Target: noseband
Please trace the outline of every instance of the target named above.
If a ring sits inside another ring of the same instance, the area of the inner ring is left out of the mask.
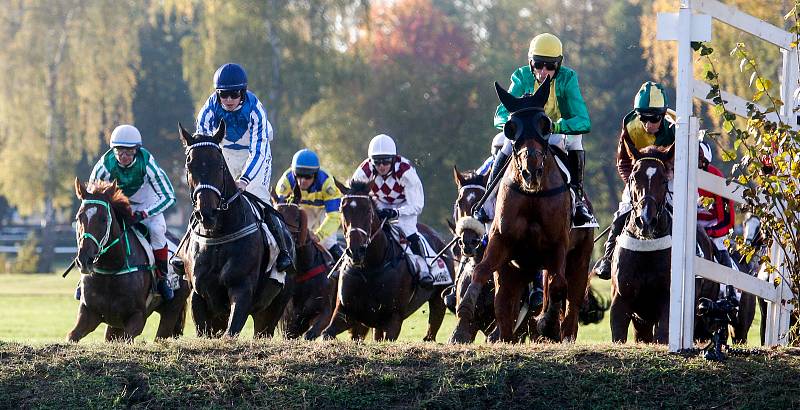
[[[235,194],[226,200],[223,195],[225,191],[225,179],[223,176],[223,186],[221,190],[211,184],[203,183],[198,184],[195,186],[191,195],[191,200],[194,208],[196,208],[196,198],[200,191],[205,190],[209,190],[215,193],[220,198],[220,203],[218,207],[213,210],[218,211],[225,211],[229,208],[230,204],[234,201],[241,195],[242,191],[237,189]],[[208,141],[203,141],[187,146],[185,150],[185,154],[187,157],[192,149],[200,147],[209,146],[217,148],[222,156],[222,147],[216,143]],[[223,173],[228,172],[226,163],[223,156],[221,171]],[[188,165],[186,168],[187,182],[188,184],[189,174]]]
[[[645,203],[649,201],[656,207],[656,212],[655,219],[658,220],[666,209],[667,201],[667,197],[670,193],[668,189],[663,200],[659,202],[653,195],[649,194],[645,195],[635,203],[631,205],[636,209],[642,209]],[[654,157],[644,157],[637,160],[634,164],[634,166],[643,161],[655,161],[660,165],[665,173],[667,169],[666,166],[662,160]],[[628,188],[630,194],[632,197],[634,190],[634,173],[630,174],[628,183],[629,187]],[[664,184],[668,186],[669,181],[665,181]]]
[[[364,235],[367,241],[364,245],[368,247],[377,234],[381,231],[386,221],[385,219],[381,221],[379,228],[374,232],[372,232],[372,227],[374,223],[374,212],[369,212],[370,219],[368,224],[370,231],[368,232],[360,228],[351,226],[344,235],[349,247],[349,240],[351,233],[355,232]],[[373,198],[369,195],[343,195],[341,205],[344,208],[346,199],[367,199],[372,202]]]
[[[108,243],[112,226],[112,213],[111,208],[108,202],[100,200],[87,199],[82,201],[82,207],[88,204],[101,205],[106,209],[107,215],[107,222],[104,236],[99,240],[91,233],[84,231],[80,238],[81,241],[87,238],[94,242],[98,249],[98,253],[92,262],[96,263],[98,259],[112,247],[120,241],[119,237],[117,238],[109,244]]]

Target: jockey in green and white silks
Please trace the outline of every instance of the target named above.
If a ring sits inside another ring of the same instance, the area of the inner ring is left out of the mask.
[[[552,77],[553,81],[548,101],[544,108],[553,123],[553,128],[549,140],[550,144],[566,152],[568,156],[568,166],[570,173],[571,185],[576,197],[574,225],[581,226],[591,221],[593,217],[583,202],[583,174],[585,162],[585,155],[582,144],[582,135],[591,132],[591,122],[587,108],[581,93],[578,81],[578,75],[571,69],[563,65],[563,50],[561,41],[555,36],[549,33],[543,33],[533,38],[530,44],[528,55],[528,64],[518,68],[511,76],[511,83],[508,92],[516,97],[534,93],[540,84],[548,77]],[[494,180],[513,149],[513,142],[507,139],[493,165],[490,180]],[[508,120],[509,113],[502,103],[497,106],[494,118],[494,126],[500,130]]]
[[[150,152],[143,148],[141,135],[137,128],[131,125],[119,125],[112,133],[110,142],[111,148],[95,163],[89,181],[116,181],[117,185],[129,199],[135,220],[147,227],[155,259],[159,288],[166,299],[171,299],[172,290],[167,286],[162,290],[166,283],[163,279],[167,271],[168,250],[166,235],[166,225],[163,212],[175,203],[174,189],[166,173],[159,166]]]

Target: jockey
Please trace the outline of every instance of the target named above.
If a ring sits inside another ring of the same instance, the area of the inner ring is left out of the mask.
[[[276,240],[280,251],[276,261],[276,270],[283,272],[293,264],[291,249],[287,239],[288,234],[277,213],[270,205],[270,196],[269,191],[272,161],[270,143],[273,138],[273,128],[268,120],[266,110],[253,92],[247,90],[247,75],[240,65],[233,63],[227,63],[218,68],[214,75],[215,92],[211,94],[197,116],[196,133],[210,136],[219,126],[221,119],[226,123],[226,134],[221,144],[224,157],[230,170],[236,181],[236,185],[239,190],[249,192],[264,202],[266,208],[265,222]]]
[[[733,265],[725,243],[727,237],[735,222],[734,208],[734,204],[733,200],[724,198],[716,194],[700,189],[699,190],[697,222],[698,226],[703,227],[705,231],[715,244],[717,261],[721,264],[736,269]],[[698,167],[710,173],[724,178],[723,173],[717,168],[711,164],[712,158],[712,153],[711,148],[708,143],[704,141],[700,141]],[[702,204],[704,198],[713,200],[709,208]]]
[[[594,266],[597,277],[610,280],[612,256],[616,245],[616,240],[624,228],[628,216],[632,208],[627,184],[633,165],[632,160],[628,155],[624,144],[628,141],[632,141],[636,150],[641,149],[651,145],[668,146],[674,143],[676,116],[674,111],[668,109],[668,100],[662,84],[648,81],[641,86],[635,97],[633,108],[623,119],[621,132],[618,140],[617,159],[618,174],[626,185],[623,192],[621,201],[615,214],[608,237],[605,243],[603,256]],[[673,190],[670,183],[669,192]]]
[[[518,68],[512,75],[509,93],[516,97],[534,93],[538,87],[548,76],[554,79],[548,101],[544,108],[553,123],[552,133],[549,138],[549,143],[567,153],[571,184],[576,198],[574,224],[579,227],[594,219],[585,204],[582,185],[585,161],[585,155],[582,144],[582,134],[590,133],[591,123],[586,105],[580,91],[577,74],[571,69],[562,65],[563,59],[562,42],[551,33],[542,33],[533,38],[528,51],[528,64]],[[513,150],[513,142],[507,139],[492,167],[490,181],[495,179]],[[493,126],[502,130],[510,115],[502,103],[497,106]]]
[[[166,173],[159,167],[151,153],[142,147],[142,138],[138,129],[131,125],[120,125],[113,130],[110,140],[111,149],[106,152],[95,165],[90,176],[89,181],[116,181],[117,185],[129,199],[133,213],[134,220],[147,228],[155,260],[155,272],[158,290],[165,300],[173,299],[173,291],[165,279],[168,271],[168,249],[166,235],[166,225],[163,212],[175,203],[174,190]]]
[[[361,163],[352,176],[352,180],[366,182],[374,180],[374,186],[371,194],[376,201],[379,217],[388,221],[395,221],[405,236],[413,253],[425,259],[426,255],[420,236],[417,230],[417,220],[424,206],[424,193],[422,184],[413,166],[409,160],[397,154],[396,146],[392,138],[384,133],[374,137],[370,142],[368,150],[368,158]],[[420,285],[427,287],[433,286],[433,278],[427,268],[420,272]]]
[[[317,154],[308,149],[302,149],[293,155],[291,168],[286,170],[277,183],[276,192],[280,202],[285,202],[293,196],[293,190],[298,184],[302,195],[300,205],[308,215],[309,219],[308,228],[314,230],[315,235],[320,244],[331,253],[335,262],[342,256],[343,251],[336,241],[336,233],[340,224],[341,216],[339,209],[342,194],[334,180],[327,172],[320,168],[320,162]]]

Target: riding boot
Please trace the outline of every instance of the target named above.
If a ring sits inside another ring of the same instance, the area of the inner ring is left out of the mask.
[[[174,292],[167,279],[168,267],[168,247],[164,246],[162,249],[158,249],[153,251],[155,259],[156,276],[157,280],[156,286],[159,293],[166,302],[174,298]]]
[[[570,150],[567,157],[569,165],[571,183],[571,187],[575,193],[575,213],[573,221],[575,226],[581,226],[591,221],[593,217],[584,201],[583,182],[583,178],[585,162],[585,151],[581,150]]]
[[[174,273],[179,277],[184,277],[186,272],[185,271],[185,266],[184,262],[179,255],[183,246],[185,246],[185,242],[188,238],[192,229],[192,224],[191,221],[189,227],[183,237],[179,243],[179,247],[175,251],[173,255],[169,260],[170,265],[172,265]]]
[[[411,235],[406,238],[413,253],[418,256],[422,257],[422,263],[427,264],[426,256],[424,252],[422,243],[418,233],[414,233],[416,234]],[[433,286],[433,278],[429,268],[425,269],[427,273],[421,271],[419,277],[420,285],[425,288],[429,288]]]
[[[344,253],[342,249],[338,244],[333,244],[328,250],[332,256],[334,265],[336,265],[343,256]],[[337,268],[329,273],[328,277],[334,281],[338,281],[339,275],[339,266]]]
[[[529,308],[534,311],[538,309],[543,303],[543,272],[540,271],[535,277],[532,286],[530,286],[529,301]]]
[[[616,240],[623,230],[630,211],[629,211],[616,215],[615,219],[613,220],[609,234],[604,246],[604,252],[603,257],[599,260],[597,262],[593,268],[597,277],[601,279],[607,280],[611,278],[611,267],[613,255],[616,245]]]
[[[501,172],[510,155],[501,152],[503,151],[498,151],[494,159],[487,184],[487,189],[490,189],[496,179],[502,177]],[[483,223],[489,222],[489,218],[485,211],[482,207],[474,211],[473,217]],[[488,192],[485,194],[491,196],[496,194],[496,190],[492,190],[492,192]]]
[[[279,249],[279,253],[276,260],[276,269],[281,272],[286,272],[289,268],[294,266],[293,255],[294,255],[293,242],[289,232],[286,228],[279,214],[268,205],[265,211],[266,217],[264,221],[275,239]]]

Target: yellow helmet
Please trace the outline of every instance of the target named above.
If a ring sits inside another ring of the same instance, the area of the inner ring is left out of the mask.
[[[555,35],[548,33],[543,33],[536,36],[531,40],[528,55],[528,59],[531,60],[535,57],[542,60],[556,62],[560,60],[563,54],[562,43]]]

